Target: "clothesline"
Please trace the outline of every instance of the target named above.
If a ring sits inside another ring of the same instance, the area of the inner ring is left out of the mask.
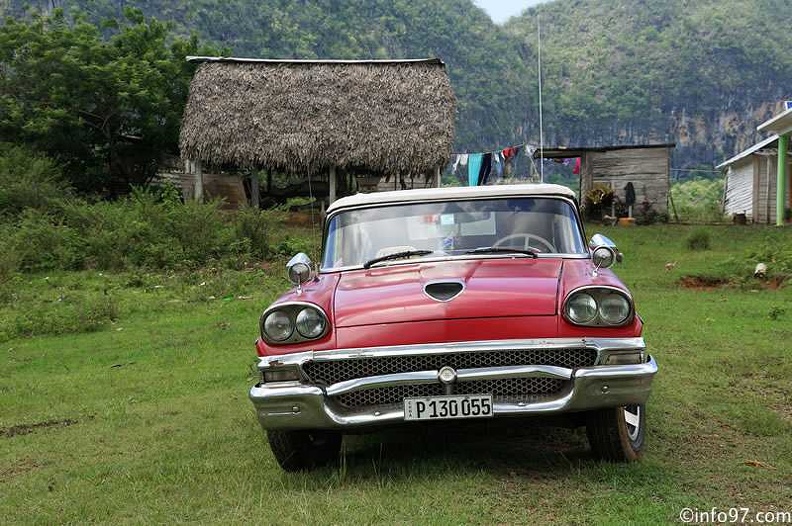
[[[523,149],[533,164],[532,156],[535,148],[524,143],[518,145],[510,146],[497,150],[487,152],[459,153],[452,154],[451,160],[452,164],[452,173],[456,174],[460,167],[467,169],[468,186],[478,186],[487,184],[492,174],[498,177],[509,176],[513,169],[513,162]]]
[[[501,152],[510,148],[515,148],[519,149],[525,146],[533,147],[533,151],[539,148],[528,143],[521,143],[519,144],[513,145],[503,148],[501,148],[489,151],[469,152],[452,152],[452,156],[455,155],[462,155],[466,154],[469,155],[472,153],[490,153]]]

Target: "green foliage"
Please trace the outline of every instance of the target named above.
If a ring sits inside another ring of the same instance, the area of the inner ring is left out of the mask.
[[[711,244],[711,235],[709,230],[698,228],[700,229],[693,230],[687,237],[685,242],[688,249],[694,251],[710,250]]]
[[[70,187],[64,182],[61,172],[53,161],[31,151],[26,148],[12,145],[7,143],[0,143],[0,217],[17,216],[26,208],[43,210],[70,195]]]
[[[118,201],[90,203],[78,199],[62,202],[57,210],[46,212],[27,209],[16,219],[0,226],[8,241],[5,253],[0,259],[0,282],[19,270],[27,272],[60,269],[76,269],[193,268],[211,263],[226,266],[238,266],[247,261],[266,258],[274,253],[269,239],[278,229],[282,218],[280,213],[246,209],[236,213],[223,212],[220,201],[204,204],[190,202],[183,204],[163,199],[157,193],[136,189],[132,196]]]
[[[722,200],[724,183],[722,179],[709,180],[705,179],[696,179],[673,184],[670,191],[673,203],[680,220],[687,222],[720,222],[724,220]]]
[[[79,188],[93,191],[112,186],[127,173],[113,168],[111,182],[104,168],[116,148],[114,167],[122,163],[141,178],[152,170],[151,149],[175,149],[175,132],[183,106],[190,66],[181,59],[195,50],[194,32],[204,41],[227,47],[226,55],[277,58],[395,58],[437,56],[444,60],[457,98],[456,150],[488,150],[523,142],[539,143],[537,26],[541,26],[543,99],[545,144],[585,146],[666,142],[678,142],[673,165],[698,168],[737,153],[756,132],[756,126],[779,109],[778,103],[786,97],[786,79],[792,78],[791,34],[776,16],[785,6],[778,0],[708,0],[692,3],[682,0],[558,0],[537,5],[501,27],[494,24],[469,0],[326,0],[257,2],[252,0],[153,0],[137,3],[144,16],[166,21],[163,39],[161,24],[123,8],[130,3],[120,0],[6,0],[4,12],[20,19],[31,7],[46,11],[54,5],[83,10],[88,18],[51,17],[44,25],[32,18],[26,33],[18,21],[3,28],[0,49],[25,51],[13,59],[14,79],[0,90],[0,101],[23,142],[62,142],[59,152],[72,152],[71,159],[90,159],[92,163],[67,163],[68,174],[79,174]],[[107,130],[129,130],[115,137],[141,136],[142,142],[99,142],[103,120],[88,117],[89,113],[108,119]],[[50,100],[58,103],[31,113],[27,99]],[[142,110],[110,114],[105,108],[130,109],[139,101]],[[97,108],[79,106],[97,92]],[[84,27],[88,19],[98,26],[106,19],[113,20],[99,27]],[[75,98],[75,104],[63,104],[65,94]],[[117,48],[107,49],[103,44],[119,40]],[[148,124],[164,122],[160,131]],[[170,91],[162,87],[171,78]],[[87,79],[84,90],[78,78]]]
[[[192,68],[183,58],[188,54],[195,54],[199,49],[197,39],[174,38],[167,23],[144,18],[139,10],[125,9],[123,21],[105,25],[105,33],[80,12],[68,17],[58,8],[49,16],[35,15],[27,20],[6,19],[0,30],[0,134],[49,154],[63,165],[64,172],[76,189],[88,193],[114,193],[127,190],[128,184],[148,181],[155,173],[158,159],[164,152],[177,150],[179,128]]]

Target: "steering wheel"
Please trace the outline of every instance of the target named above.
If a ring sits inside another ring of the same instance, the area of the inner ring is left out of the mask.
[[[531,245],[531,240],[535,240],[549,250],[544,251],[547,252],[554,253],[558,251],[555,246],[548,240],[540,236],[529,233],[514,233],[499,239],[494,243],[493,247],[503,247],[520,248],[520,246],[508,242],[510,241],[519,239],[522,240],[522,248],[527,249],[525,250],[539,248]]]

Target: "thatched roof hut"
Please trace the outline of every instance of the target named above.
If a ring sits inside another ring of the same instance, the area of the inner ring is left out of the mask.
[[[378,175],[399,175],[432,174],[446,163],[450,156],[454,133],[455,99],[443,62],[438,59],[394,60],[281,60],[187,57],[200,64],[191,83],[182,125],[180,143],[182,157],[214,165],[231,165],[313,175],[325,173],[336,168]]]

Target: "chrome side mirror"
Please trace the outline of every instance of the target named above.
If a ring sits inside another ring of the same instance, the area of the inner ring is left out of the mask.
[[[617,248],[614,242],[607,237],[601,234],[595,234],[591,239],[589,243],[589,248],[591,252],[593,261],[596,269],[611,267],[614,263],[623,261],[623,254]]]
[[[311,264],[311,260],[306,254],[301,252],[292,257],[286,265],[289,281],[299,289],[301,285],[312,279]]]

